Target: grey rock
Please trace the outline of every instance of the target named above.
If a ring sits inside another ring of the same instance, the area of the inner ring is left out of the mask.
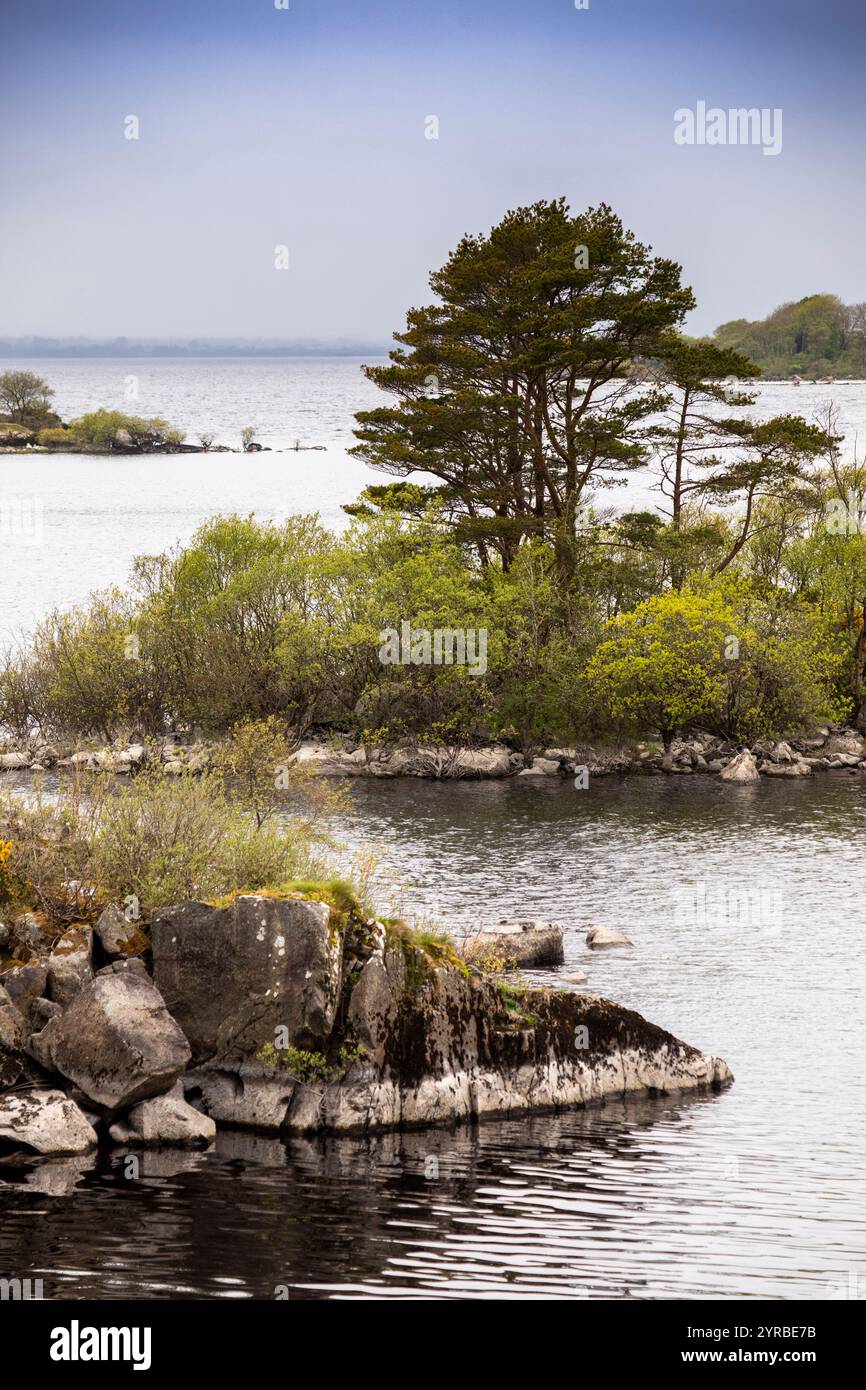
[[[117,959],[138,955],[146,946],[147,940],[139,922],[127,918],[122,908],[115,904],[111,904],[103,910],[96,924],[96,933],[107,956],[111,959]]]
[[[111,1110],[122,1109],[172,1088],[190,1060],[189,1046],[158,990],[148,981],[129,971],[96,978],[79,991],[60,1018],[51,1020],[40,1037],[47,1033],[50,1057],[56,1070],[79,1086],[92,1101]]]
[[[633,942],[621,932],[616,929],[600,926],[593,926],[586,934],[586,944],[592,948],[627,946],[632,946]]]
[[[767,762],[762,765],[760,770],[763,775],[774,777],[795,778],[812,775],[812,767],[810,761],[799,757],[789,763],[775,763]]]
[[[517,775],[521,777],[551,777],[560,775],[560,764],[558,760],[542,757],[534,757],[531,766],[523,768]]]
[[[212,1058],[240,1060],[254,1056],[265,1042],[273,1042],[276,1028],[285,1028],[289,1044],[314,1051],[324,1046],[335,1020],[341,977],[342,939],[326,903],[243,894],[225,909],[194,902],[154,913],[151,926],[155,983],[189,1040],[195,1063]]]
[[[131,957],[114,961],[96,971],[96,977],[132,973],[149,981],[150,977],[144,962],[138,957]]]
[[[823,750],[825,755],[831,758],[836,755],[848,755],[853,756],[859,760],[866,756],[866,741],[853,730],[845,730],[840,732],[835,732],[828,738]]]
[[[26,951],[37,951],[44,949],[50,937],[50,932],[33,912],[25,912],[15,919],[11,925],[12,933],[12,941],[17,947]]]
[[[32,760],[31,756],[27,751],[21,752],[13,751],[9,752],[0,753],[0,770],[15,770],[29,768]]]
[[[109,1135],[115,1143],[139,1146],[205,1147],[215,1139],[216,1129],[213,1119],[194,1108],[184,1100],[183,1087],[179,1081],[170,1092],[142,1101],[131,1109],[127,1115],[110,1126]]]
[[[364,1047],[365,1053],[376,1066],[384,1062],[387,1041],[396,1020],[399,1008],[399,997],[389,976],[383,955],[376,954],[365,963],[351,995],[347,1017],[355,1040]]]
[[[45,992],[47,985],[47,968],[37,962],[10,968],[0,979],[10,998],[26,1019],[30,1019],[33,1005]]]
[[[93,933],[89,926],[76,926],[68,929],[54,946],[47,964],[48,996],[64,1008],[93,977],[92,963]]]
[[[632,1012],[603,999],[574,991],[528,990],[519,997],[517,1014],[506,1008],[496,982],[446,969],[435,969],[425,985],[402,999],[399,1027],[392,1033],[384,1066],[358,1062],[343,1076],[324,1083],[305,1085],[279,1073],[243,1064],[231,1070],[210,1063],[183,1078],[188,1096],[219,1121],[281,1133],[354,1132],[450,1122],[493,1114],[587,1104],[630,1093],[645,1095],[722,1086],[733,1080],[725,1061],[698,1052]]]
[[[41,997],[34,1000],[31,1006],[29,1022],[35,1031],[46,1025],[52,1018],[57,1017],[63,1012],[60,1005],[53,1001]]]
[[[563,964],[563,928],[560,924],[533,920],[521,921],[503,920],[459,941],[461,952],[468,953],[469,957],[485,955],[506,960],[517,968],[555,966]]]
[[[0,1097],[0,1138],[42,1154],[73,1154],[86,1152],[97,1144],[96,1133],[78,1107],[61,1090],[36,1090]]]
[[[26,1034],[26,1021],[20,1010],[16,1006],[5,989],[0,985],[0,1053],[6,1052],[11,1053],[20,1051]]]
[[[759,782],[760,776],[755,758],[749,749],[744,749],[732,759],[719,775],[721,781],[734,784],[741,785]]]

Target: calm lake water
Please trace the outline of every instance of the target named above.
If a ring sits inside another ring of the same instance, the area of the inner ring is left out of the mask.
[[[0,1274],[43,1278],[46,1297],[271,1298],[281,1285],[296,1297],[830,1298],[866,1288],[866,1159],[863,1082],[866,787],[860,776],[736,789],[707,778],[600,780],[580,794],[569,785],[380,783],[360,784],[344,835],[355,845],[376,845],[407,910],[451,924],[476,925],[516,914],[557,918],[567,927],[567,966],[588,971],[587,990],[621,1000],[690,1042],[727,1058],[737,1081],[716,1097],[624,1103],[559,1116],[488,1121],[479,1126],[365,1140],[280,1141],[223,1131],[212,1153],[144,1155],[138,1179],[126,1177],[122,1152],[38,1165],[0,1190]],[[624,926],[634,949],[592,954],[582,937],[593,922]],[[428,1178],[430,1156],[438,1158],[438,1177]]]
[[[224,1132],[208,1155],[143,1155],[139,1179],[127,1178],[122,1153],[48,1163],[7,1176],[0,1193],[0,1277],[43,1278],[46,1297],[269,1298],[283,1285],[294,1298],[335,1296],[696,1298],[866,1295],[866,1159],[863,1080],[866,785],[859,776],[735,788],[705,778],[604,779],[580,794],[569,785],[373,783],[355,787],[356,810],[342,829],[347,843],[379,848],[383,901],[394,889],[405,910],[454,926],[529,915],[562,921],[567,929],[567,967],[588,970],[587,989],[621,1000],[688,1041],[728,1059],[737,1082],[719,1096],[643,1103],[364,1141],[290,1142]],[[274,450],[301,441],[327,445],[324,452],[138,458],[0,457],[0,500],[43,504],[40,543],[2,537],[4,636],[30,629],[51,605],[82,601],[92,588],[124,581],[133,555],[171,547],[215,511],[254,512],[263,518],[316,509],[331,526],[372,474],[348,458],[353,411],[379,399],[352,359],[194,362],[28,362],[53,382],[64,417],[104,404],[165,416],[194,435],[207,427],[230,444],[248,422]],[[763,386],[760,412],[798,411],[810,417],[833,397],[850,440],[866,437],[866,384],[819,387]],[[595,922],[626,927],[634,949],[592,955],[582,937]],[[654,504],[639,477],[609,497]],[[128,377],[138,375],[138,399],[127,399]]]
[[[26,367],[44,376],[55,387],[55,407],[65,420],[100,406],[167,418],[195,442],[198,432],[212,430],[218,441],[238,448],[241,428],[252,424],[260,441],[275,451],[253,455],[223,454],[101,458],[64,455],[0,455],[0,560],[3,583],[0,644],[6,645],[31,629],[50,608],[84,602],[94,588],[124,584],[134,555],[160,552],[188,539],[205,519],[218,512],[254,513],[262,519],[278,519],[295,512],[318,511],[326,525],[340,528],[346,521],[341,505],[354,499],[364,485],[384,478],[350,457],[354,411],[382,403],[385,397],[362,376],[360,358],[276,359],[161,360],[155,363],[133,360],[27,361]],[[810,419],[835,400],[848,441],[866,441],[866,383],[820,386],[767,383],[759,388],[758,415],[797,412]],[[600,492],[600,505],[653,507],[661,500],[639,473],[628,484]],[[325,446],[322,451],[294,452],[294,441]]]

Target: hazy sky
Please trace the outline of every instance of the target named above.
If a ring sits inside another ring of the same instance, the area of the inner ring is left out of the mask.
[[[700,305],[689,326],[701,332],[732,316],[762,316],[782,301],[825,289],[850,302],[866,299],[863,262],[866,3],[850,0],[593,0],[585,11],[564,0],[292,0],[284,11],[269,0],[0,0],[3,80],[0,89],[0,334],[390,338],[409,305],[429,299],[426,277],[464,232],[487,230],[509,207],[564,193],[575,210],[607,200],[642,239],[681,262]],[[752,146],[677,146],[672,113],[702,100],[710,106],[783,108],[783,148],[775,158]],[[131,114],[140,121],[140,139],[124,139],[124,121]],[[289,270],[273,268],[277,245],[289,246]],[[429,116],[438,117],[439,139],[424,138]]]

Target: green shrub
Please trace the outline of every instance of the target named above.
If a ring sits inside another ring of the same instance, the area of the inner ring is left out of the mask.
[[[258,826],[253,818],[227,795],[218,774],[170,776],[153,768],[120,786],[111,773],[76,773],[63,786],[58,799],[47,795],[39,782],[27,801],[7,792],[0,800],[0,820],[13,844],[9,866],[16,879],[28,887],[35,905],[57,921],[95,917],[106,902],[134,898],[143,919],[157,908],[191,899],[206,900],[242,891],[253,891],[300,876],[320,877],[327,871],[320,854],[326,837],[301,816]]]
[[[78,447],[78,442],[72,431],[63,427],[50,427],[40,430],[37,441],[41,446],[59,450],[67,449]]]

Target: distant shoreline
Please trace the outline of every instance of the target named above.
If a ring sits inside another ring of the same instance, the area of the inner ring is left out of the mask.
[[[107,360],[130,359],[155,361],[180,360],[247,359],[251,360],[284,359],[349,359],[375,357],[387,357],[390,349],[383,345],[359,345],[348,347],[328,347],[323,345],[308,348],[271,346],[266,348],[245,347],[239,344],[228,344],[223,347],[192,348],[181,345],[163,347],[106,345],[91,345],[80,347],[16,346],[7,342],[0,344],[0,361],[33,360]]]

